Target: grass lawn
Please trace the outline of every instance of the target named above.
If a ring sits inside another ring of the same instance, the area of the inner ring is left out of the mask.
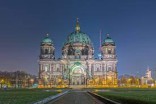
[[[100,90],[96,92],[98,94],[113,100],[119,102],[123,104],[156,104],[156,89],[132,89],[128,88],[130,89],[107,89],[106,91],[100,92]]]
[[[10,89],[9,91],[9,89],[5,91],[4,90],[0,90],[0,104],[33,104],[33,103],[43,99],[49,96],[51,96],[59,93],[60,91],[61,90],[57,91],[55,91],[48,89],[50,90],[40,89]]]

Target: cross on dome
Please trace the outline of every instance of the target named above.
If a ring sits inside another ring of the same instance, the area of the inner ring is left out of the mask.
[[[77,22],[79,22],[79,18],[75,18],[77,19]]]
[[[109,37],[109,33],[107,33],[107,37]]]
[[[49,37],[49,34],[47,32],[46,37]]]

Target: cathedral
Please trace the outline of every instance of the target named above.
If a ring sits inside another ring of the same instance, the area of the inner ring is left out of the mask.
[[[55,47],[53,42],[49,37],[48,35],[42,40],[40,46],[39,67],[39,88],[43,88],[62,87],[71,87],[71,88],[76,86],[87,87],[117,87],[118,74],[117,71],[117,64],[116,47],[115,43],[109,35],[103,40],[100,49],[99,59],[94,58],[94,48],[91,40],[87,34],[81,31],[78,19],[76,22],[75,31],[69,34],[66,39],[61,51],[62,51],[62,55],[60,59],[55,59]]]

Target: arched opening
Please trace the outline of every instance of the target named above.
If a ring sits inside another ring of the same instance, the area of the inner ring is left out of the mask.
[[[48,49],[45,49],[45,54],[48,54]]]
[[[73,85],[85,85],[86,81],[85,83],[86,79],[86,74],[85,69],[81,66],[76,66],[72,67],[70,74],[70,78],[71,80],[70,84]]]

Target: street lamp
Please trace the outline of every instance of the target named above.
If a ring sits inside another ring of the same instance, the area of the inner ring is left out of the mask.
[[[86,89],[88,84],[88,82],[87,84],[88,78],[86,78]]]
[[[30,79],[31,85],[32,86],[33,86],[34,80],[35,79]]]
[[[1,87],[2,89],[2,84],[4,81],[2,78],[1,83]]]
[[[27,86],[29,89],[29,84],[30,76],[28,74],[27,79]]]
[[[68,85],[70,89],[70,71],[69,64],[67,64],[67,70],[69,70],[69,82]]]

